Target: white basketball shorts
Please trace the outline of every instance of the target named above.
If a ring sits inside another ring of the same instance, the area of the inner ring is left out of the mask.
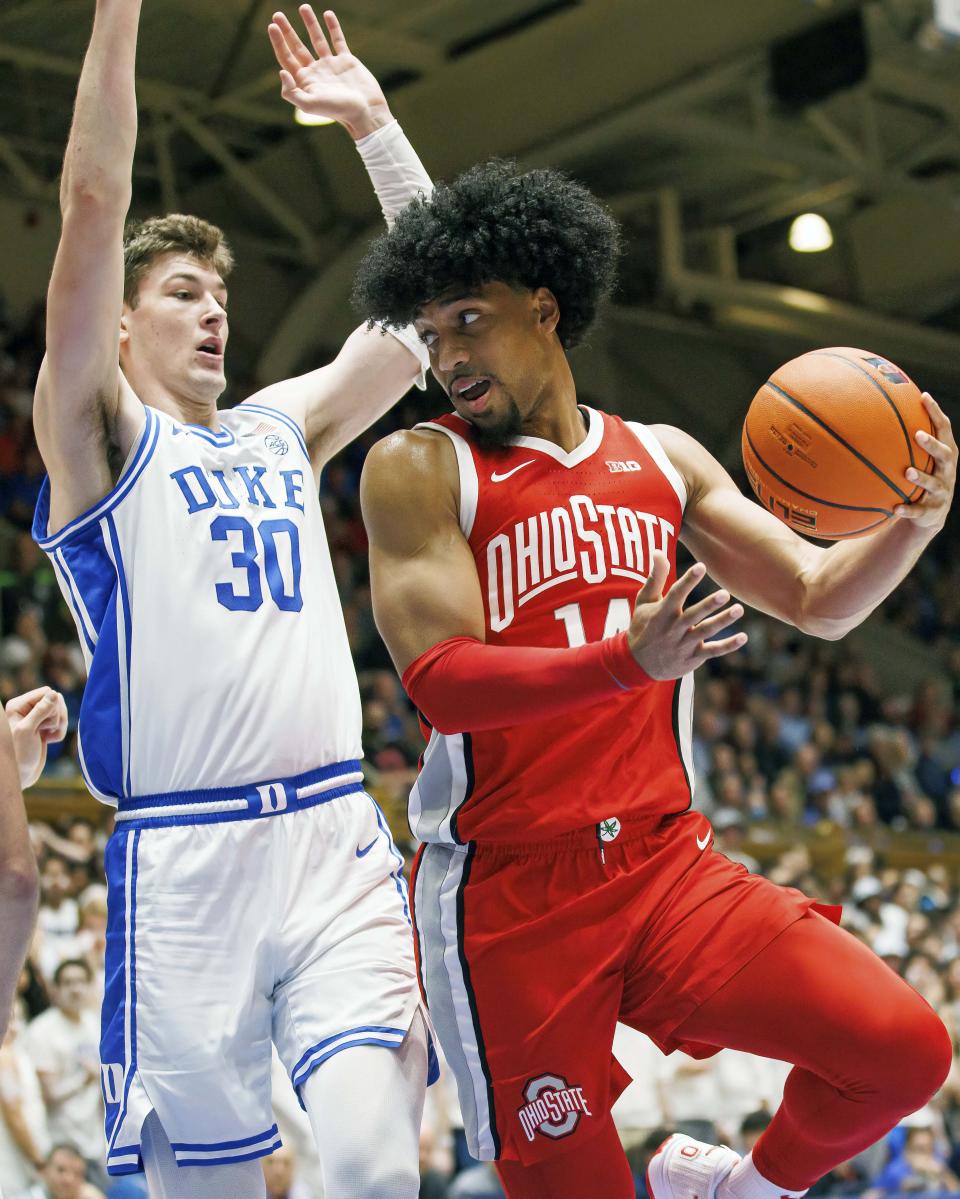
[[[402,861],[376,802],[363,792],[359,764],[351,761],[289,779],[254,786],[124,800],[106,853],[109,905],[101,1052],[109,1174],[140,1170],[140,1128],[151,1108],[156,1111],[181,1167],[242,1161],[269,1154],[280,1142],[270,1100],[271,1038],[297,1091],[312,1071],[333,1055],[357,1045],[400,1046],[420,1002]]]

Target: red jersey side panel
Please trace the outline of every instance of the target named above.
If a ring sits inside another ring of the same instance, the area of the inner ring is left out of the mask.
[[[566,647],[601,640],[628,627],[636,593],[645,581],[653,550],[665,551],[670,563],[669,586],[675,579],[676,546],[686,497],[682,481],[650,430],[589,409],[582,409],[589,424],[586,440],[569,454],[541,438],[517,437],[508,447],[480,448],[469,423],[452,413],[424,426],[445,432],[456,448],[461,480],[460,522],[474,555],[484,597],[487,642],[496,644]],[[410,806],[411,827],[420,840],[452,843],[546,839],[615,816],[680,812],[689,806],[692,786],[691,733],[693,679],[689,676],[677,681],[656,682],[570,715],[493,730],[444,736],[432,730]]]

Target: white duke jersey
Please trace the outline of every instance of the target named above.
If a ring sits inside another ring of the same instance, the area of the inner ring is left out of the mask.
[[[360,700],[309,457],[300,427],[284,413],[252,402],[220,414],[221,432],[185,424],[147,406],[145,427],[110,494],[53,535],[49,535],[49,480],[44,481],[34,521],[34,537],[51,558],[62,592],[75,619],[89,674],[78,725],[81,768],[93,794],[111,805],[129,797],[235,786],[304,772],[362,757]]]

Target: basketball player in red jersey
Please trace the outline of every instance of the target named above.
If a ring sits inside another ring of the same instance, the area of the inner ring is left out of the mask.
[[[861,621],[904,577],[944,522],[953,493],[957,452],[947,418],[926,398],[936,436],[916,435],[936,461],[935,475],[918,474],[925,498],[871,538],[816,548],[744,496],[708,451],[677,428],[638,425],[579,405],[565,350],[581,341],[613,281],[618,235],[613,219],[586,190],[554,172],[518,173],[496,162],[476,169],[405,210],[361,266],[356,295],[369,317],[399,326],[413,319],[455,412],[380,442],[367,457],[362,486],[377,623],[430,734],[410,808],[412,829],[425,844],[414,871],[420,978],[448,1061],[456,1074],[470,1150],[497,1165],[510,1199],[626,1199],[635,1189],[609,1113],[625,1079],[610,1050],[618,1018],[661,1044],[705,1056],[725,1046],[794,1062],[781,1108],[749,1156],[674,1135],[652,1161],[648,1179],[655,1199],[765,1199],[802,1194],[821,1174],[870,1144],[938,1089],[951,1063],[950,1039],[936,1015],[906,983],[802,894],[751,875],[710,848],[711,825],[691,808],[691,672],[706,659],[737,651],[747,638],[729,629],[744,611],[732,595],[813,635],[837,639]],[[677,580],[674,555],[680,539],[700,560]],[[689,597],[707,570],[724,588],[695,602]]]

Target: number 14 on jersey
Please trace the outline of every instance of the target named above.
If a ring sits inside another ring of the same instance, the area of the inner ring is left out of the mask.
[[[555,609],[554,619],[563,622],[567,636],[569,647],[573,648],[585,645],[587,641],[582,612],[580,603],[574,602]],[[632,615],[632,608],[630,600],[623,598],[614,598],[609,603],[601,639],[605,640],[629,628]]]

